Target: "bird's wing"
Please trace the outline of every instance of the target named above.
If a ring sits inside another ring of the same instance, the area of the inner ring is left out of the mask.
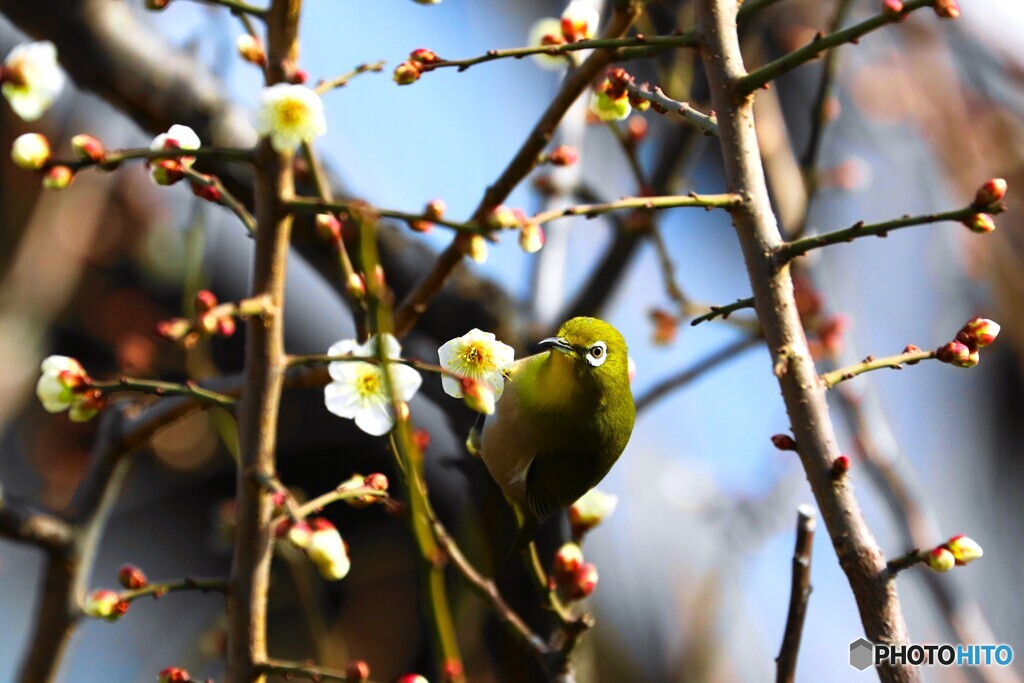
[[[587,489],[580,490],[581,466],[586,464],[589,458],[581,458],[579,453],[561,452],[550,451],[537,454],[530,464],[526,477],[526,499],[531,512],[541,521],[574,503]]]

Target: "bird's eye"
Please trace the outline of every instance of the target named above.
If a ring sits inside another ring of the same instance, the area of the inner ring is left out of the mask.
[[[607,346],[603,341],[599,341],[590,347],[586,356],[586,358],[589,364],[595,367],[602,365],[604,363],[607,356]]]

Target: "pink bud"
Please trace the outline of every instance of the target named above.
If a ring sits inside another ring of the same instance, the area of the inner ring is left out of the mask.
[[[413,433],[412,438],[418,450],[422,453],[428,449],[431,442],[431,435],[426,429],[418,428]]]
[[[329,243],[338,243],[341,239],[342,226],[339,219],[332,214],[322,213],[316,216],[315,223],[317,234],[320,239]]]
[[[42,184],[45,189],[52,190],[62,190],[67,188],[71,183],[74,178],[74,173],[69,167],[62,165],[56,165],[49,168],[44,174]]]
[[[558,583],[565,583],[572,577],[573,577],[583,564],[584,557],[581,549],[579,545],[575,543],[565,543],[558,550],[555,555],[552,569],[554,577]]]
[[[105,150],[101,141],[91,135],[85,134],[74,135],[71,141],[72,149],[78,159],[95,163],[99,163],[103,161],[105,154]]]
[[[406,674],[395,679],[395,683],[430,683],[425,677],[417,674]]]
[[[364,480],[364,485],[369,488],[376,490],[385,491],[388,489],[389,482],[386,476],[381,473],[373,473],[366,476]]]
[[[966,565],[972,561],[983,556],[983,551],[980,545],[972,539],[963,535],[958,535],[951,538],[944,546],[952,553],[958,566]]]
[[[955,566],[955,558],[953,554],[945,548],[940,546],[928,552],[926,560],[931,569],[939,573],[947,572]]]
[[[1004,197],[1007,191],[1007,182],[1001,178],[992,178],[982,185],[977,192],[974,201],[975,205],[981,207],[988,207],[1001,201]]]
[[[986,213],[976,213],[961,221],[967,228],[973,232],[981,234],[994,231],[996,227],[992,216]]]
[[[966,339],[961,339],[959,333],[957,339],[968,345],[972,344],[979,349],[987,346],[994,342],[1000,332],[1001,326],[997,323],[988,319],[977,317],[967,322],[960,331]]]
[[[960,15],[960,7],[957,0],[936,0],[933,9],[939,18],[957,19]]]
[[[117,592],[109,590],[102,589],[91,592],[86,598],[83,605],[83,610],[87,616],[104,619],[110,621],[114,621],[121,617],[128,609],[129,603],[122,600]]]
[[[218,305],[218,299],[212,291],[203,289],[197,292],[193,302],[194,310],[198,313],[206,313]]]
[[[954,340],[940,347],[936,351],[936,357],[940,362],[949,363],[961,367],[968,367],[969,359],[971,352],[968,346],[958,341]]]
[[[567,599],[572,600],[580,600],[590,595],[594,590],[598,582],[598,572],[595,565],[590,563],[585,563],[579,567],[565,591]]]
[[[579,155],[575,148],[567,145],[560,145],[547,154],[547,158],[548,162],[555,166],[565,167],[575,164],[578,160]]]
[[[447,207],[444,201],[440,199],[434,199],[427,204],[424,211],[425,218],[429,221],[435,221],[440,220],[444,216]]]
[[[215,333],[219,336],[224,337],[231,337],[236,331],[236,323],[233,317],[228,315],[217,318],[217,325]]]
[[[370,666],[364,661],[358,660],[349,663],[345,671],[347,679],[353,683],[361,683],[369,678],[370,674]]]
[[[850,470],[851,461],[848,455],[839,455],[833,462],[832,468],[833,478],[839,478],[846,474]]]
[[[497,230],[500,229],[509,229],[519,227],[521,221],[515,210],[504,205],[500,205],[493,208],[487,215],[485,219],[485,225],[489,228]]]
[[[158,674],[158,683],[190,683],[191,679],[190,674],[185,670],[178,667],[167,667]]]
[[[120,584],[124,587],[131,590],[136,590],[146,587],[148,583],[146,576],[137,566],[126,564],[121,566],[118,572],[118,579]]]
[[[442,61],[437,54],[430,50],[424,48],[420,48],[412,51],[409,55],[409,61],[425,65],[432,65]]]
[[[904,6],[901,0],[883,0],[881,10],[883,15],[891,19],[902,19],[903,17]]]
[[[539,224],[529,221],[524,223],[520,229],[519,238],[519,244],[521,249],[526,253],[530,254],[538,252],[544,246],[546,239],[543,230]]]
[[[461,378],[461,385],[464,401],[468,407],[477,412],[487,415],[493,414],[495,409],[495,401],[494,392],[484,382],[469,378]]]
[[[462,678],[464,674],[464,668],[460,659],[449,659],[444,662],[443,668],[444,681],[453,681]]]

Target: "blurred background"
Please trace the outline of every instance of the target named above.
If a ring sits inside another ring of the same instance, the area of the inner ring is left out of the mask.
[[[889,557],[966,532],[986,549],[983,560],[941,576],[919,567],[900,575],[899,591],[913,642],[1005,643],[1024,653],[1024,615],[1015,596],[1024,574],[1021,516],[1024,325],[1024,232],[1018,188],[1024,186],[1024,7],[996,0],[965,0],[958,21],[940,21],[927,9],[839,51],[834,88],[821,97],[823,62],[802,67],[757,96],[759,133],[773,197],[783,229],[816,231],[965,206],[988,177],[1007,178],[1009,208],[992,234],[978,237],[956,223],[926,226],[836,247],[804,259],[799,268],[808,334],[824,368],[946,342],[975,314],[1000,321],[1003,333],[970,374],[939,362],[861,377],[830,398],[842,448],[853,457],[852,478],[871,527]],[[678,209],[657,214],[564,220],[547,226],[547,247],[529,256],[506,237],[484,265],[465,267],[404,343],[407,355],[432,361],[440,344],[475,327],[493,331],[525,356],[572,313],[599,314],[625,333],[636,366],[635,397],[686,370],[713,365],[692,380],[643,404],[630,445],[601,488],[620,497],[616,514],[586,538],[585,553],[600,568],[600,584],[588,604],[599,622],[579,650],[580,681],[759,681],[771,678],[785,622],[797,505],[814,502],[795,454],[775,451],[768,438],[789,428],[766,352],[748,343],[750,314],[690,327],[687,320],[703,305],[730,303],[751,293],[727,215]],[[59,510],[67,504],[88,464],[96,427],[44,413],[33,393],[40,359],[54,353],[76,356],[92,375],[200,379],[241,370],[242,334],[182,351],[152,334],[156,322],[187,313],[195,290],[209,287],[224,301],[247,292],[251,244],[230,212],[193,198],[186,187],[155,187],[140,163],[111,173],[85,172],[65,192],[41,194],[37,176],[0,161],[0,373],[3,489]],[[430,73],[410,87],[398,88],[387,74],[416,47],[455,59],[524,44],[535,20],[561,14],[563,2],[357,3],[309,0],[304,8],[301,63],[315,81],[381,58],[388,66],[325,96],[329,131],[317,144],[341,194],[411,213],[441,197],[453,218],[466,218],[524,140],[564,75],[525,58]],[[261,75],[235,55],[238,22],[223,10],[177,0],[159,14],[127,0],[61,0],[45,11],[30,0],[1,0],[0,53],[31,37],[52,39],[74,84],[41,122],[27,125],[0,107],[0,150],[25,131],[43,132],[66,158],[71,135],[88,131],[111,148],[143,146],[174,122],[193,126],[205,144],[250,145]],[[405,525],[377,508],[328,510],[350,546],[352,573],[336,586],[288,555],[275,559],[270,654],[343,668],[351,658],[369,661],[375,681],[433,668],[417,605],[416,556]],[[90,587],[114,587],[118,565],[132,561],[154,578],[223,574],[231,559],[223,512],[233,493],[234,425],[227,412],[197,412],[160,434],[137,459],[105,536]],[[532,213],[551,205],[635,195],[644,184],[662,194],[725,191],[716,143],[677,122],[646,111],[643,140],[622,144],[644,126],[632,119],[615,130],[587,121],[584,97],[561,125],[558,140],[581,150],[576,167],[536,170],[507,203]],[[63,681],[149,681],[166,665],[184,666],[197,678],[222,675],[222,602],[216,595],[185,594],[138,604],[118,623],[84,622],[61,669]],[[427,377],[412,414],[433,436],[426,460],[432,500],[472,558],[490,571],[508,528],[497,489],[461,446],[474,416]],[[278,458],[283,481],[315,496],[357,472],[390,471],[384,446],[326,412],[318,388],[285,393]],[[867,680],[847,664],[848,645],[863,633],[849,587],[822,526],[814,544],[812,585],[797,680]],[[315,354],[354,332],[330,254],[307,223],[298,225],[288,285],[288,351]],[[538,671],[455,576],[450,585],[470,681],[536,680]],[[0,680],[14,680],[39,595],[42,554],[0,538]],[[747,61],[756,64],[801,45],[836,21],[837,2],[781,0],[741,26]],[[388,280],[401,298],[451,236],[441,228],[424,236],[394,224],[381,234]],[[638,80],[661,84],[674,99],[707,103],[706,84],[690,50],[624,65]],[[638,31],[663,34],[693,25],[690,1],[652,1]],[[516,567],[498,574],[507,594],[539,630],[551,627]],[[926,670],[925,681],[1016,681],[1013,670]],[[843,0],[840,24],[858,22],[878,10],[877,2]],[[542,546],[551,553],[566,530],[561,518],[546,528]],[[810,153],[819,101],[826,116],[817,153]],[[226,177],[245,199],[249,178]]]

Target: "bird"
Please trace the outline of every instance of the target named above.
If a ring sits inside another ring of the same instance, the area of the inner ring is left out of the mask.
[[[511,554],[527,549],[542,522],[576,501],[605,477],[627,446],[634,425],[635,407],[630,386],[627,345],[621,333],[608,323],[592,317],[574,317],[563,324],[555,335],[539,342],[544,351],[516,361],[508,371],[503,395],[484,427],[479,447],[481,458],[515,513],[519,533]]]

